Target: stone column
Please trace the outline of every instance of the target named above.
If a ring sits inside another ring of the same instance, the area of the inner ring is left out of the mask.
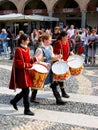
[[[85,28],[86,24],[86,10],[82,10],[81,13],[82,17],[81,15],[81,28]]]
[[[50,18],[51,17],[53,16],[53,12],[51,10],[49,13]]]
[[[51,18],[53,16],[53,12],[51,11],[48,13]],[[52,23],[52,21],[50,21],[50,28],[52,29],[53,28]]]

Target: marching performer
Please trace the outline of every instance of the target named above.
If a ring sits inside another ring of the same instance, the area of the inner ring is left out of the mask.
[[[42,62],[48,63],[49,73],[45,81],[44,85],[45,85],[50,83],[51,84],[50,87],[51,88],[56,99],[56,104],[62,105],[66,104],[64,103],[67,103],[62,100],[60,95],[57,89],[57,86],[53,80],[51,68],[52,62],[56,61],[62,57],[61,55],[54,55],[52,46],[50,45],[52,40],[52,39],[51,35],[47,34],[44,34],[42,38],[42,42],[43,40],[41,47],[37,49],[35,55],[38,59],[40,61],[44,61]],[[32,89],[32,94],[30,100],[32,102],[37,102],[36,99],[37,90]],[[50,63],[50,68],[49,66]]]
[[[18,46],[15,51],[14,59],[13,63],[11,76],[10,80],[9,89],[15,89],[17,88],[22,89],[20,93],[17,94],[10,102],[13,106],[15,110],[18,110],[17,105],[18,101],[22,99],[23,97],[24,110],[24,114],[27,115],[31,115],[33,116],[34,115],[33,111],[32,113],[30,109],[29,96],[29,87],[33,86],[32,85],[32,82],[30,72],[29,68],[30,69],[33,65],[33,63],[37,61],[36,57],[30,58],[30,49],[28,47],[29,41],[30,43],[29,38],[30,37],[26,34],[22,34],[19,39],[18,42]]]
[[[74,54],[73,51],[70,51],[70,48],[68,40],[68,33],[65,31],[61,31],[61,32],[58,38],[53,47],[53,50],[54,54],[62,54],[62,60],[67,61],[67,60],[69,56],[69,55],[73,55]],[[58,83],[56,80],[55,84],[60,86],[61,91],[62,95],[62,97],[69,98],[69,95],[65,92],[64,87],[64,82],[59,81],[61,82],[58,81]]]

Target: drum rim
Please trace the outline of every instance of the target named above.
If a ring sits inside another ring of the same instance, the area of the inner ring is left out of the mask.
[[[72,56],[69,56],[69,58],[67,59],[67,63],[70,68],[78,69],[77,68],[83,67],[83,60],[82,57],[78,55],[72,55]],[[71,60],[69,60],[72,57],[75,58],[76,57],[79,58],[80,61],[80,66],[76,67],[71,66],[69,63],[71,62]],[[69,61],[68,61],[69,60]]]
[[[47,67],[43,65],[38,63],[34,63],[32,68],[29,69],[32,70],[33,70],[39,73],[43,74],[47,74],[48,72],[48,71]],[[41,72],[34,68],[34,65],[39,65],[44,67],[45,69],[46,67],[47,72]]]
[[[57,75],[62,75],[66,73],[69,69],[69,67],[66,61],[56,61],[52,66],[52,72]],[[67,66],[66,72],[62,73],[63,74],[58,74],[53,71],[53,68],[55,64],[60,63],[60,62],[65,63]]]

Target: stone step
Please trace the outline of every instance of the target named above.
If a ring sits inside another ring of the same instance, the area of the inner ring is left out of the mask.
[[[77,111],[76,113],[77,109],[73,112],[72,112],[70,107],[69,111],[70,109],[69,113],[65,108],[65,111],[60,111],[60,109],[62,109],[62,106],[60,106],[59,110],[53,109],[53,110],[41,108],[41,105],[38,106],[40,107],[35,107],[34,104],[31,104],[31,109],[35,114],[35,116],[24,116],[23,111],[23,106],[18,105],[19,111],[15,111],[11,105],[9,104],[0,104],[0,116],[5,116],[14,117],[19,119],[20,118],[27,118],[32,120],[33,119],[39,121],[59,123],[69,124],[67,125],[71,126],[75,126],[80,127],[72,130],[97,130],[98,128],[98,113],[92,115],[91,113],[89,114],[82,113],[82,110],[79,114]],[[76,105],[78,103],[83,103],[82,105],[87,108],[87,104],[86,103],[90,104],[91,106],[89,107],[96,106],[96,107],[91,108],[94,109],[97,113],[97,111],[95,108],[97,107],[98,103],[98,96],[89,95],[84,95],[77,93],[79,94],[72,93],[68,93],[70,96],[70,98],[66,99],[67,98],[63,98],[64,101],[69,101],[73,103],[76,108],[75,104]],[[52,92],[53,91],[39,90],[37,96],[37,98],[42,99],[55,100],[55,99]],[[18,89],[15,91],[7,89],[9,88],[4,87],[0,87],[0,93],[3,98],[2,94],[4,94],[4,96],[9,95],[13,96],[17,94],[17,93],[21,91]],[[11,70],[11,66],[5,65],[0,65],[0,67],[6,69]],[[67,106],[63,106],[64,108],[68,106],[66,105]],[[56,105],[52,107],[57,107]],[[49,105],[50,104],[46,104],[44,105]],[[84,128],[80,128],[81,127],[86,127]],[[83,105],[84,103],[85,105],[85,106]],[[91,105],[92,103],[94,105]],[[89,111],[87,109],[85,110]],[[41,104],[43,105],[45,104]],[[80,107],[79,109],[81,109]],[[85,109],[84,107],[83,109]],[[31,93],[30,94],[31,96]],[[5,101],[5,98],[4,99]],[[43,128],[44,130],[44,127]]]
[[[67,112],[53,111],[49,110],[37,109],[31,108],[31,109],[35,114],[35,116],[31,117],[33,116],[24,116],[23,111],[23,107],[19,107],[19,110],[17,111],[13,110],[12,106],[10,105],[4,104],[0,104],[0,115],[8,116],[12,117],[10,116],[18,117],[29,118],[38,120],[43,121],[54,122],[58,123],[62,123],[71,125],[75,125],[81,127],[96,128],[98,128],[98,117],[88,115],[82,114],[73,113]]]
[[[33,107],[31,105],[31,109],[35,114],[35,116],[24,116],[23,111],[23,106],[18,106],[19,111],[15,111],[11,105],[5,104],[0,104],[0,115],[5,116],[16,117],[20,118],[20,117],[38,120],[39,121],[44,121],[56,123],[62,123],[66,124],[80,127],[85,127],[85,130],[91,129],[95,129],[98,128],[98,117],[93,115],[88,115],[80,113],[65,112],[63,111],[50,110],[46,109]],[[88,103],[93,104],[98,104],[98,100],[97,96],[86,95],[76,94],[68,93],[70,96],[71,97],[67,99],[63,98],[63,100],[74,102]],[[54,100],[54,98],[52,92],[50,91],[39,90],[37,96],[37,98],[45,99]],[[0,87],[0,94],[15,95],[19,92],[20,92],[20,89],[18,89],[15,91],[9,89],[5,87]]]
[[[98,106],[98,96],[88,95],[76,94],[72,93],[68,93],[70,96],[70,98],[63,98],[63,100],[68,101],[75,102],[88,103],[93,104],[97,104]],[[52,99],[50,100],[55,99],[53,95],[52,91],[49,91],[39,90],[37,96],[37,98],[46,99]],[[15,95],[20,92],[20,89],[15,90],[17,91],[11,90],[8,88],[4,87],[0,87],[0,93],[2,94]],[[30,94],[31,96],[31,92],[30,90]]]

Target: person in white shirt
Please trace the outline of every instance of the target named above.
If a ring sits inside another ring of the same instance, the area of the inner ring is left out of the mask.
[[[83,27],[81,35],[80,34],[81,37],[81,41],[83,47],[84,45],[85,37],[86,33],[86,29],[84,28]]]
[[[71,38],[72,35],[74,35],[74,25],[71,25],[69,29],[68,28],[67,32]]]

